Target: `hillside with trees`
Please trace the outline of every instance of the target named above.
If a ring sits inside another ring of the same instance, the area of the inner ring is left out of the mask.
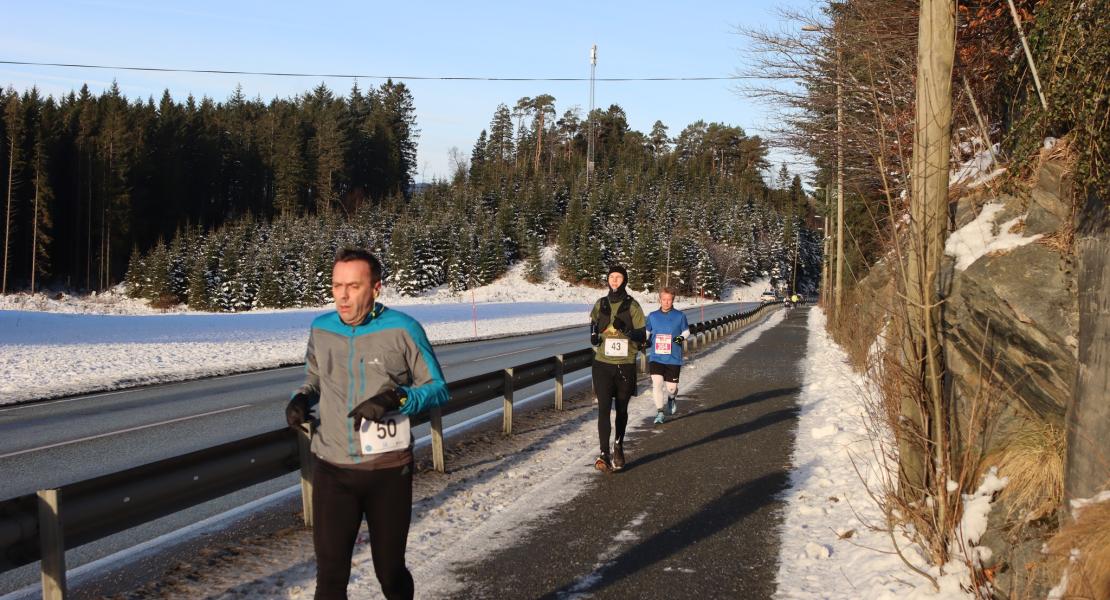
[[[576,106],[557,114],[554,96],[542,94],[498,106],[469,153],[452,150],[455,171],[448,180],[413,186],[417,129],[410,95],[402,83],[385,82],[379,88],[338,96],[322,85],[299,97],[267,103],[247,99],[240,89],[221,104],[208,99],[129,101],[114,88],[95,98],[85,88],[58,101],[29,93],[6,93],[5,160],[11,174],[7,286],[13,290],[56,284],[98,291],[125,279],[132,295],[203,310],[236,311],[265,307],[318,306],[330,299],[330,258],[341,244],[370,247],[385,259],[388,284],[407,296],[441,285],[459,291],[489,283],[521,259],[537,270],[541,248],[557,243],[560,275],[569,282],[599,285],[608,263],[628,264],[632,289],[651,292],[666,283],[686,294],[718,298],[724,287],[764,276],[805,289],[816,289],[821,248],[800,178],[782,167],[774,181],[766,181],[768,144],[735,126],[697,121],[673,135],[658,120],[648,135],[630,128],[624,109],[616,104],[584,116]],[[594,176],[586,175],[590,131],[595,138]]]

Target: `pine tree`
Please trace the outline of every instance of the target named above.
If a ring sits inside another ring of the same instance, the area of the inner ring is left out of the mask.
[[[472,150],[469,169],[469,174],[470,180],[476,182],[482,179],[485,173],[485,169],[488,155],[488,145],[487,132],[483,128]]]
[[[493,162],[497,162],[500,171],[506,163],[511,162],[514,157],[513,128],[511,114],[506,104],[499,104],[489,127],[489,139],[487,157]]]
[[[146,289],[147,272],[145,259],[136,245],[132,250],[124,280],[127,285],[127,295],[133,298],[138,298],[145,297]]]
[[[657,240],[653,235],[653,231],[648,222],[643,222],[637,228],[637,234],[631,258],[629,262],[629,287],[646,292],[652,292],[658,289],[659,275],[658,277],[660,259]]]
[[[529,236],[527,239],[527,254],[524,271],[525,280],[531,283],[538,284],[544,282],[544,276],[542,264],[542,256],[540,244],[534,237]]]
[[[30,272],[31,292],[34,293],[36,286],[36,277],[48,274],[50,270],[49,265],[50,255],[48,250],[52,241],[50,233],[53,226],[52,209],[54,194],[47,162],[47,151],[49,128],[39,125],[35,141],[32,170],[34,179],[33,190],[31,267]]]
[[[23,109],[18,95],[13,92],[9,96],[5,107],[4,122],[7,137],[8,153],[6,203],[3,245],[3,266],[0,278],[0,294],[7,293],[13,221],[15,216],[13,212],[13,195],[17,191],[19,179],[17,168],[19,170],[24,124]]]

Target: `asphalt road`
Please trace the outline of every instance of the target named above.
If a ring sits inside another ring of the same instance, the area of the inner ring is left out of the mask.
[[[456,598],[769,598],[775,590],[783,491],[787,485],[796,426],[796,398],[801,386],[801,361],[806,351],[806,308],[789,312],[784,321],[727,360],[726,364],[690,390],[681,390],[679,414],[661,426],[662,434],[639,434],[625,441],[628,463],[624,471],[609,475],[598,473],[596,482],[570,503],[547,515],[523,537],[484,560],[457,568],[464,585]]]
[[[0,408],[0,500],[102,475],[283,427],[283,408],[291,391],[303,381],[303,366],[297,366],[198,380],[71,397]],[[448,381],[455,380],[585,347],[588,336],[585,326],[540,334],[437,346],[436,351]],[[67,566],[74,567],[293,485],[297,476],[291,475],[240,492],[67,553]],[[36,581],[38,572],[27,567],[0,574],[0,594]],[[691,322],[718,317],[756,304],[713,304],[687,311]],[[499,400],[444,417],[446,427],[502,406]],[[551,387],[549,383],[518,391],[518,399]],[[418,438],[426,433],[426,425],[413,430]]]

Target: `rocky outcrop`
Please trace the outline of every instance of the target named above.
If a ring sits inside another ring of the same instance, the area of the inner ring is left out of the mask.
[[[949,366],[963,397],[971,397],[988,382],[1001,389],[1003,402],[1018,405],[1042,418],[1062,423],[1076,372],[1078,310],[1074,293],[1074,280],[1060,254],[1040,244],[1029,244],[999,255],[985,255],[954,277],[944,314],[947,334]]]
[[[947,366],[961,421],[970,413],[970,403],[979,395],[993,401],[998,412],[992,422],[995,435],[987,441],[989,452],[1006,443],[1008,435],[1029,420],[1047,422],[1062,430],[1077,375],[1079,319],[1076,276],[1072,258],[1057,242],[1068,237],[1074,213],[1067,192],[1070,187],[1065,168],[1049,161],[1041,167],[1037,181],[1028,191],[962,199],[953,214],[957,228],[974,220],[985,202],[998,202],[1004,205],[993,221],[1000,224],[1025,215],[1020,226],[1023,237],[1042,236],[1039,241],[1008,250],[982,255],[961,272],[950,262],[948,295],[943,310]],[[1044,597],[1051,583],[1036,575],[1045,558],[1041,550],[1046,537],[1057,526],[1053,516],[1028,522],[1008,518],[1008,499],[1004,491],[1000,503],[989,515],[988,529],[981,542],[994,552],[988,565],[995,574],[995,588],[1010,597]]]
[[[950,270],[950,287],[944,310],[946,357],[958,398],[965,402],[991,385],[1003,403],[1003,417],[1035,417],[1061,426],[1075,380],[1078,345],[1078,310],[1075,279],[1070,259],[1050,244],[1032,243],[1010,250],[982,255],[963,271]],[[988,200],[1005,204],[1005,210],[994,220],[997,224],[1025,213],[1024,235],[1056,233],[1070,222],[1071,206],[1058,195],[1068,184],[1062,167],[1054,163],[1046,163],[1036,184],[1026,198],[1004,195]],[[973,202],[962,202],[956,213],[957,225],[971,221],[978,211]]]

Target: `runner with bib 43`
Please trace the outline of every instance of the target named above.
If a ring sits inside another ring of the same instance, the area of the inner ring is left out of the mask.
[[[606,275],[610,293],[595,302],[590,314],[591,330],[591,344],[596,347],[592,370],[593,386],[598,399],[598,428],[601,453],[595,462],[596,469],[606,472],[623,469],[625,462],[623,440],[628,418],[628,405],[636,387],[636,354],[646,339],[644,314],[640,304],[626,292],[627,271],[620,265],[611,267]],[[616,411],[614,444],[611,454],[609,442],[611,430],[610,411],[615,406]]]

